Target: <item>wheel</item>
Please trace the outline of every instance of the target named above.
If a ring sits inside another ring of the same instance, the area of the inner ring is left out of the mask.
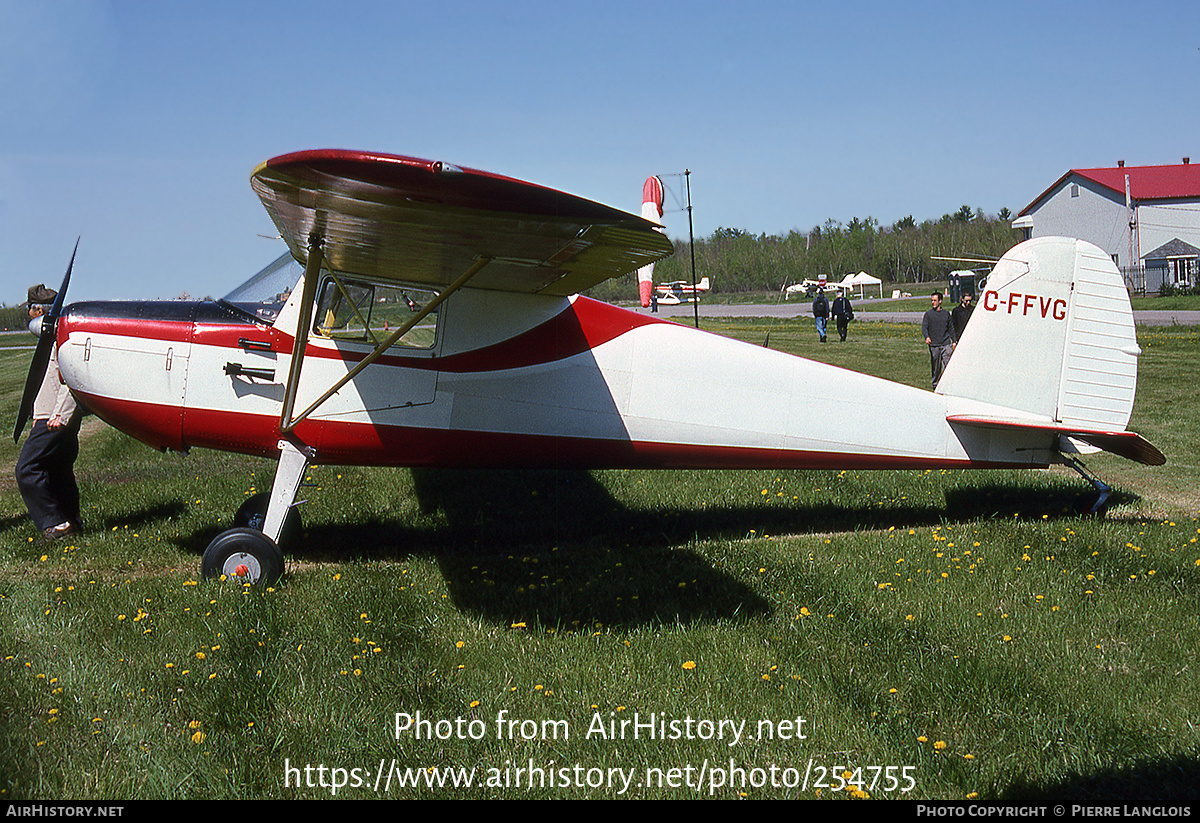
[[[220,533],[208,546],[202,554],[202,576],[209,578],[218,578],[223,575],[227,578],[255,584],[272,584],[282,576],[284,569],[283,554],[279,547],[261,532],[252,528],[236,528]]]
[[[270,493],[259,493],[247,499],[239,508],[235,515],[233,524],[235,528],[249,528],[262,531],[265,520],[266,511],[270,501]],[[293,546],[302,534],[303,528],[298,509],[293,505],[285,518],[279,541],[281,547]]]

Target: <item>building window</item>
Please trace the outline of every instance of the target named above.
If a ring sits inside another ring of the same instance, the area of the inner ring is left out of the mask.
[[[1072,184],[1070,188],[1070,196],[1073,198],[1079,197],[1079,186],[1076,184]]]

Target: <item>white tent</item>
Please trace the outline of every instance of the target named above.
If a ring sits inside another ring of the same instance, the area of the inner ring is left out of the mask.
[[[838,288],[850,291],[857,288],[861,299],[864,295],[864,286],[879,286],[879,297],[883,296],[881,279],[872,276],[864,272],[860,271],[857,275],[848,275],[838,284]]]

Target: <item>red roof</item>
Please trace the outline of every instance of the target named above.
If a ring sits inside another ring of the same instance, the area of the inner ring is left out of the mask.
[[[1123,198],[1125,191],[1125,175],[1129,176],[1131,198],[1137,201],[1200,197],[1200,165],[1185,163],[1180,165],[1074,169],[1070,170],[1022,210],[1019,214],[1024,214],[1062,184],[1070,175],[1078,175],[1111,190]]]

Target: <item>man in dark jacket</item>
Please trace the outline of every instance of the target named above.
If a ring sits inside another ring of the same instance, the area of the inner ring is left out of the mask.
[[[848,324],[853,318],[853,310],[850,301],[843,291],[834,301],[831,308],[831,313],[836,322],[836,327],[840,337],[840,342],[845,342],[847,336]]]
[[[822,343],[826,342],[827,321],[829,314],[829,305],[822,287],[818,285],[816,295],[813,305],[813,314],[816,320],[816,325],[820,340]]]
[[[961,340],[963,334],[974,308],[971,294],[964,291],[961,297],[959,306],[952,310],[951,314],[954,327],[956,340]]]
[[[942,309],[942,294],[934,291],[931,296],[931,308],[924,313],[922,324],[922,336],[930,349],[932,386],[935,390],[957,342],[951,315]]]

